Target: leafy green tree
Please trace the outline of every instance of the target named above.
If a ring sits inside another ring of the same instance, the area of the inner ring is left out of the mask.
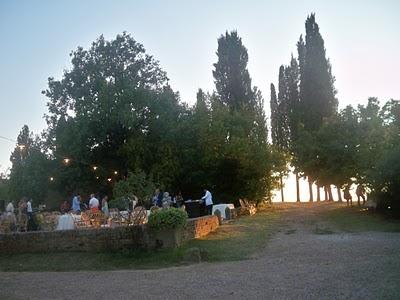
[[[10,200],[9,191],[9,180],[5,173],[0,173],[0,210],[5,210],[5,208],[7,204]]]
[[[400,169],[400,105],[398,101],[388,101],[381,109],[377,98],[369,98],[367,106],[359,106],[360,125],[360,147],[358,159],[359,165],[357,177],[358,181],[362,183],[366,183],[371,189],[371,195],[377,202],[379,209],[384,210],[390,208],[396,216],[400,215],[399,187]],[[369,169],[366,164],[370,164]]]
[[[326,186],[331,184],[335,185],[338,191],[338,198],[340,202],[342,199],[340,191],[344,185],[351,185],[352,178],[356,177],[357,163],[357,159],[359,148],[358,120],[356,111],[351,106],[347,106],[338,116],[331,119],[330,122],[326,122],[320,129],[317,134],[317,138],[316,145],[318,145],[317,154],[319,164],[317,176],[319,186]]]
[[[110,202],[111,206],[114,202],[116,207],[121,208],[128,208],[128,202],[135,199],[134,198],[135,195],[143,204],[150,204],[152,195],[156,187],[152,179],[146,175],[143,171],[137,170],[134,172],[129,172],[127,177],[125,180],[121,180],[116,183],[113,189],[113,195],[114,199]]]
[[[49,162],[45,154],[41,150],[40,140],[34,137],[30,131],[28,126],[24,125],[20,133],[17,138],[17,145],[11,155],[10,159],[12,163],[12,167],[10,172],[9,187],[9,193],[12,200],[16,201],[25,196],[31,198],[37,202],[42,202],[45,198],[47,194],[49,179]]]
[[[58,169],[60,187],[65,186],[65,193],[76,189],[100,187],[105,192],[111,192],[113,182],[127,175],[128,171],[139,168],[152,175],[157,182],[171,185],[175,180],[179,167],[175,135],[178,122],[185,109],[179,102],[179,97],[168,85],[166,74],[159,66],[158,62],[145,52],[144,47],[133,39],[129,34],[124,33],[107,42],[101,35],[87,51],[80,47],[71,53],[72,68],[64,72],[63,78],[59,81],[49,78],[49,88],[43,93],[49,98],[48,105],[49,111],[46,117],[48,123],[47,138],[47,147],[51,152],[54,159],[60,161],[64,158],[71,158],[71,163]],[[120,176],[113,176],[115,171]],[[93,166],[98,167],[94,173]],[[111,185],[108,178],[112,178]]]

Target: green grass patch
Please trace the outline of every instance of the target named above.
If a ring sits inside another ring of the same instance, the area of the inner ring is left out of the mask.
[[[216,232],[214,232],[203,238],[190,241],[181,247],[174,249],[150,252],[140,251],[131,251],[92,253],[72,252],[64,253],[26,254],[0,255],[0,271],[67,271],[100,270],[141,269],[170,267],[184,264],[183,258],[186,250],[192,247],[197,247],[208,252],[208,261],[225,261],[246,259],[250,258],[261,249],[265,246],[268,239],[278,218],[278,213],[268,209],[253,216],[244,216],[220,227]]]
[[[333,226],[339,230],[347,232],[363,232],[367,231],[390,232],[400,232],[400,221],[386,217],[385,216],[365,209],[359,208],[352,208],[343,207],[323,212],[322,217],[325,222],[329,222]]]

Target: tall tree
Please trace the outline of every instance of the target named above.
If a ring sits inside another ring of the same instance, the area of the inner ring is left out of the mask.
[[[319,27],[315,20],[315,14],[311,14],[307,19],[305,23],[306,32],[304,49],[300,40],[298,45],[299,53],[301,83],[300,98],[300,102],[302,106],[303,117],[302,121],[307,131],[315,131],[319,129],[325,119],[335,114],[337,110],[338,102],[335,97],[336,91],[334,87],[334,78],[331,72],[331,66],[329,61],[326,57],[326,51],[324,45],[324,41],[319,31]],[[302,57],[304,54],[304,63]]]
[[[279,114],[277,97],[275,87],[273,83],[271,83],[270,88],[270,94],[271,96],[270,101],[271,121],[271,135],[272,143],[276,145],[277,144],[279,143],[279,134]]]
[[[9,187],[10,196],[12,200],[18,200],[24,196],[32,198],[36,201],[43,201],[47,194],[49,177],[49,162],[46,155],[41,152],[40,143],[39,139],[34,137],[30,131],[28,126],[24,125],[17,138],[17,144],[11,155],[10,159],[12,163],[12,167],[10,172]]]
[[[237,110],[241,108],[255,105],[255,96],[252,88],[250,75],[247,69],[248,57],[247,50],[242,43],[242,39],[238,35],[236,31],[233,31],[229,33],[227,32],[218,39],[218,47],[217,51],[218,61],[214,65],[213,75],[217,93],[221,101],[231,109]]]
[[[319,27],[315,20],[315,14],[311,14],[307,19],[305,23],[306,34],[305,41],[301,35],[297,44],[299,67],[300,88],[299,95],[299,107],[298,112],[299,122],[302,126],[303,135],[315,135],[324,122],[336,114],[338,102],[335,97],[336,91],[334,87],[334,78],[331,72],[331,66],[329,61],[326,57],[326,51],[324,45],[324,41],[319,31]],[[300,143],[307,148],[299,150],[299,145],[295,145],[298,150],[297,157],[299,154],[306,155],[302,158],[296,157],[296,161],[301,161],[306,164],[298,166],[309,179],[310,202],[313,200],[312,187],[312,183],[319,178],[315,177],[319,170],[319,159],[315,156],[316,148]]]
[[[65,71],[61,80],[49,79],[49,87],[44,93],[48,98],[49,111],[46,117],[48,123],[47,144],[54,158],[59,159],[66,157],[72,159],[70,167],[59,170],[64,174],[62,184],[68,192],[83,187],[97,189],[100,184],[106,191],[112,190],[108,178],[113,177],[112,183],[120,178],[114,172],[123,177],[127,175],[128,170],[143,169],[147,174],[151,173],[157,182],[169,185],[175,180],[180,169],[176,153],[178,146],[175,142],[177,123],[186,110],[179,102],[179,96],[169,87],[166,73],[159,67],[159,63],[151,56],[146,53],[144,47],[128,34],[124,33],[107,42],[102,35],[87,49],[79,48],[72,52],[72,68]],[[92,165],[99,166],[95,173],[92,169]],[[71,172],[79,176],[71,176]]]
[[[212,145],[213,152],[218,149],[217,160],[213,163],[216,168],[214,173],[218,175],[213,182],[218,183],[214,188],[221,191],[222,198],[242,197],[246,194],[254,200],[259,200],[268,195],[271,189],[271,175],[272,163],[268,145],[266,124],[263,98],[260,91],[251,85],[251,79],[247,69],[248,53],[236,31],[232,31],[221,36],[218,40],[217,60],[213,74],[216,87],[216,95],[211,104],[210,138],[215,141]]]

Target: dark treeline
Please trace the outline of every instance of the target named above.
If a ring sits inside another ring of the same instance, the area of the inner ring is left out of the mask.
[[[160,186],[164,190],[175,192],[181,191],[186,198],[199,197],[203,186],[212,190],[217,201],[234,202],[243,196],[255,201],[269,198],[275,180],[272,174],[273,157],[268,144],[263,98],[259,90],[253,86],[247,69],[248,57],[247,51],[236,31],[222,35],[218,40],[217,59],[213,72],[216,90],[210,94],[199,89],[195,105],[190,107],[180,101],[179,94],[170,88],[167,76],[155,59],[146,53],[144,47],[138,43],[128,34],[124,33],[107,42],[101,35],[88,50],[79,48],[71,53],[72,68],[64,72],[61,80],[49,78],[48,89],[43,92],[48,99],[47,128],[40,137],[34,138],[25,125],[18,137],[18,144],[25,147],[16,147],[11,157],[12,163],[8,192],[14,201],[25,195],[41,201],[47,198],[56,203],[77,191],[85,194],[95,191],[111,195],[115,186],[118,195],[127,190],[125,182],[135,184],[139,179],[142,183],[135,193],[144,197],[143,191],[152,192],[148,187]]]
[[[146,52],[143,46],[125,32],[109,42],[101,36],[87,49],[79,48],[71,53],[72,67],[64,72],[60,81],[49,77],[48,87],[43,93],[47,98],[48,111],[46,115],[47,127],[40,136],[34,136],[25,125],[18,136],[18,144],[11,156],[12,167],[8,181],[2,178],[0,193],[4,192],[6,186],[10,200],[17,200],[23,196],[55,204],[77,191],[86,194],[95,191],[110,195],[122,195],[129,190],[129,185],[136,186],[139,197],[145,197],[156,186],[172,192],[182,191],[185,198],[198,198],[202,187],[209,187],[218,202],[235,202],[243,196],[253,201],[270,199],[272,190],[280,185],[283,200],[283,180],[290,164],[294,167],[297,178],[308,177],[311,201],[324,199],[332,200],[331,184],[341,189],[353,183],[362,183],[370,188],[371,194],[382,206],[399,210],[400,168],[400,104],[392,100],[381,106],[376,98],[370,98],[367,105],[349,106],[339,112],[331,67],[314,14],[306,19],[304,37],[300,36],[297,46],[297,57],[292,56],[288,65],[280,67],[277,88],[271,83],[271,131],[272,145],[268,143],[264,101],[260,91],[253,85],[247,68],[248,53],[236,31],[227,32],[218,38],[217,59],[212,69],[216,90],[208,92],[198,89],[196,102],[193,107],[181,102],[178,93],[169,86],[167,75],[156,60]],[[316,184],[318,188],[315,196],[313,190]]]
[[[273,145],[279,151],[283,165],[279,171],[281,179],[287,172],[286,166],[290,163],[295,168],[296,178],[307,177],[309,184],[309,201],[321,200],[321,189],[326,200],[333,200],[331,185],[337,186],[338,192],[338,200],[342,201],[341,189],[348,187],[353,183],[365,185],[371,190],[371,197],[377,201],[380,208],[389,208],[399,211],[400,173],[400,106],[398,101],[390,100],[381,107],[377,98],[368,98],[368,105],[359,105],[356,109],[350,105],[338,112],[338,102],[330,63],[326,56],[324,42],[315,19],[315,15],[311,14],[307,19],[305,25],[306,32],[304,40],[302,35],[297,44],[297,59],[292,56],[289,65],[279,67],[278,93],[271,83],[271,133]],[[297,201],[300,201],[299,189],[297,189]],[[314,183],[317,187],[315,196],[313,189]],[[281,183],[281,191],[283,200],[283,187]]]

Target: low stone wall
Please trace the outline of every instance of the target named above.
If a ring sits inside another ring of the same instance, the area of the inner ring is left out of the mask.
[[[146,225],[142,226],[136,226],[109,228],[89,229],[41,232],[26,232],[20,233],[0,234],[0,253],[4,254],[19,253],[50,252],[82,251],[86,252],[109,251],[116,251],[124,249],[134,250],[139,249],[146,250],[150,250],[162,247],[163,243],[160,244],[155,235]],[[189,219],[187,225],[183,231],[182,238],[183,242],[191,239],[204,236],[218,228],[219,225],[217,216],[206,216],[193,219]]]
[[[213,216],[205,216],[197,218],[191,219],[190,218],[183,233],[183,240],[188,240],[205,236],[214,231],[219,227],[219,221],[217,216],[215,215],[211,215]]]

